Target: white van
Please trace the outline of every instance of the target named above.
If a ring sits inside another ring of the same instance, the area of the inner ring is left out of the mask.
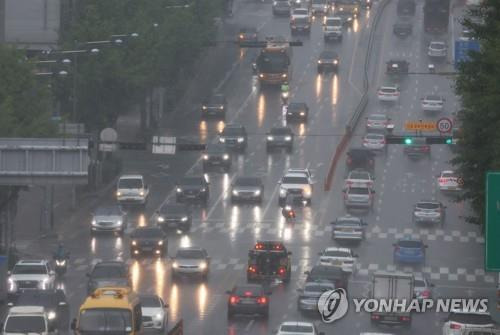
[[[42,306],[18,306],[10,308],[10,309],[3,325],[3,335],[26,334],[32,334],[47,335],[53,330],[49,328],[48,318]]]

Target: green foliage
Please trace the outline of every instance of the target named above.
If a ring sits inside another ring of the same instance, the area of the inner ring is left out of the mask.
[[[480,224],[484,224],[485,190],[486,172],[492,170],[500,170],[500,111],[498,107],[500,103],[500,58],[500,11],[497,1],[487,0],[478,8],[470,12],[471,17],[466,20],[465,24],[479,40],[481,45],[481,52],[471,53],[471,60],[460,65],[456,86],[457,94],[461,97],[462,109],[457,115],[461,125],[457,146],[457,155],[452,161],[464,179],[464,192],[462,199],[470,201],[475,215],[468,220]]]
[[[53,134],[54,128],[51,119],[51,105],[50,92],[47,81],[42,78],[37,78],[34,74],[34,66],[23,58],[23,53],[7,46],[1,45],[0,50],[0,89],[0,137],[34,137],[47,136]]]

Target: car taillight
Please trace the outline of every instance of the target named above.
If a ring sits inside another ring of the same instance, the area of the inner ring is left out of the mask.
[[[401,316],[400,319],[402,321],[410,321],[410,317],[408,316]]]
[[[372,320],[376,320],[380,319],[380,316],[378,315],[373,315],[372,313],[371,318]]]
[[[454,330],[459,329],[460,329],[462,328],[460,324],[452,323],[450,323],[450,329],[456,329]]]
[[[448,179],[446,178],[439,178],[439,183],[444,183],[448,182]]]
[[[259,299],[257,300],[259,304],[267,304],[268,300],[267,301],[267,297],[259,297],[261,298],[257,298]]]
[[[426,290],[422,292],[421,295],[423,298],[429,298],[430,296],[430,291],[428,290]]]
[[[428,146],[423,146],[422,148],[422,152],[423,151],[425,152],[430,151],[430,147]]]
[[[281,275],[285,274],[286,270],[285,267],[280,267],[278,271],[278,274]]]
[[[237,304],[239,302],[240,298],[237,296],[231,296],[230,299],[230,303],[233,304]]]
[[[251,272],[255,273],[257,269],[256,268],[255,266],[249,266],[248,268],[248,272]]]

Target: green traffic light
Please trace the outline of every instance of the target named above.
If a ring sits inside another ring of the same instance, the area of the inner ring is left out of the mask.
[[[412,138],[405,138],[404,141],[404,143],[408,145],[412,144],[413,141]]]
[[[446,144],[453,144],[453,139],[451,138],[447,138],[446,140]]]

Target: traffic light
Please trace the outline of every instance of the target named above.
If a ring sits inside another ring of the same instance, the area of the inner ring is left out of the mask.
[[[392,135],[386,135],[386,144],[401,144],[410,145],[414,143],[414,138],[425,138],[425,143],[429,145],[434,144],[446,144],[450,145],[453,144],[453,136],[414,136],[408,135],[404,136]]]
[[[413,137],[409,136],[401,136],[387,135],[386,138],[386,143],[389,144],[402,144],[411,145],[413,142]]]
[[[413,138],[409,137],[406,137],[404,140],[404,144],[409,145],[411,145],[413,142]]]
[[[429,144],[449,144],[447,145],[453,144],[453,140],[452,136],[427,136],[426,139],[426,143]]]

